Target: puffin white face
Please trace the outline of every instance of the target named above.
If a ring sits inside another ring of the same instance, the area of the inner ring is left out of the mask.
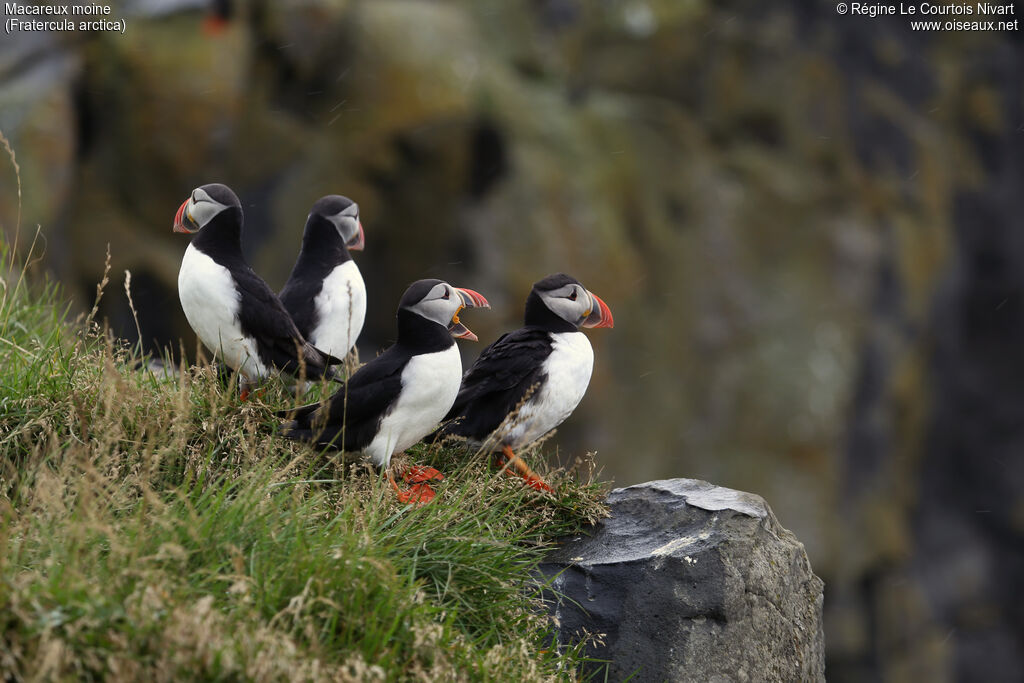
[[[364,232],[359,217],[359,206],[349,198],[339,195],[327,195],[317,200],[313,205],[307,219],[307,229],[315,222],[318,226],[321,221],[325,221],[335,230],[348,250],[362,250],[364,246]]]
[[[357,204],[352,203],[337,214],[323,217],[334,225],[339,235],[349,249],[356,250],[363,249],[363,230],[359,218],[359,209]]]
[[[489,309],[489,302],[480,294],[471,289],[454,287],[446,282],[435,280],[422,280],[411,285],[404,298],[421,288],[430,287],[415,303],[405,305],[404,308],[426,319],[446,327],[453,337],[476,341],[478,337],[460,322],[458,315],[464,308],[484,307]]]
[[[576,326],[580,325],[591,313],[594,307],[594,303],[589,292],[581,284],[571,283],[554,290],[538,292],[547,308],[564,320]]]
[[[563,273],[555,273],[544,278],[535,283],[527,300],[526,323],[547,325],[551,322],[543,308],[575,328],[584,327],[588,328],[605,327],[610,328],[614,326],[611,310],[597,295],[583,287],[579,281]]]
[[[447,327],[453,320],[457,320],[457,314],[464,305],[462,298],[455,288],[444,282],[437,284],[417,303],[409,309],[427,319]]]
[[[219,214],[232,206],[213,197],[204,187],[193,189],[191,196],[179,208],[175,218],[174,232],[191,233],[197,232],[207,225]]]
[[[613,327],[613,321],[611,312],[607,305],[597,296],[578,283],[569,283],[556,289],[538,292],[545,306],[562,319],[577,327]]]

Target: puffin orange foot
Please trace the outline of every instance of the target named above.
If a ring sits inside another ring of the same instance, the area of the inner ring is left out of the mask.
[[[418,484],[428,482],[432,480],[440,481],[444,479],[444,475],[435,468],[427,466],[410,466],[403,471],[401,476],[406,483]]]
[[[551,492],[555,490],[537,476],[522,476],[526,485],[538,491]]]
[[[428,483],[415,483],[411,488],[405,491],[397,490],[396,496],[400,502],[408,504],[419,505],[423,505],[432,501],[436,497],[436,492],[430,487]]]
[[[255,391],[251,391],[247,388],[242,388],[240,394],[240,399],[242,402],[246,402],[250,396],[255,396],[255,398],[262,399],[265,393],[265,388],[260,388]]]
[[[385,469],[386,476],[399,501],[406,504],[421,505],[429,503],[435,498],[436,494],[427,482],[432,479],[444,478],[434,468],[409,468],[408,473],[412,476],[418,476],[425,477],[418,480],[407,490],[402,490],[398,485],[390,469]],[[406,479],[407,482],[413,479]]]

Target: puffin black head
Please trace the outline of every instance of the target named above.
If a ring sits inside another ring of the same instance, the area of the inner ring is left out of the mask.
[[[558,273],[548,276],[535,283],[527,300],[526,307],[526,324],[544,326],[556,331],[570,331],[580,328],[613,327],[613,318],[610,309],[599,297],[588,290],[576,279],[563,273]]]
[[[412,314],[442,326],[454,337],[476,341],[478,337],[460,322],[458,315],[464,308],[480,307],[489,308],[489,303],[481,294],[469,289],[455,287],[441,280],[433,279],[425,279],[412,283],[399,302],[398,313],[400,324],[403,317],[403,312]]]
[[[355,202],[341,195],[328,195],[317,200],[313,205],[307,220],[307,232],[315,221],[323,221],[330,225],[337,233],[348,250],[362,250],[364,246],[365,236],[359,217],[359,207]]]
[[[173,232],[186,233],[195,233],[205,227],[218,216],[226,211],[234,209],[241,215],[241,205],[235,193],[225,185],[216,183],[201,186],[193,190],[189,198],[184,201],[177,211],[173,227]]]

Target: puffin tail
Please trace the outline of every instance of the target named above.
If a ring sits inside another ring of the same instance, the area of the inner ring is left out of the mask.
[[[302,406],[281,410],[275,411],[274,415],[279,418],[292,420],[290,422],[282,425],[282,429],[295,429],[299,427],[301,422],[308,422],[308,418],[317,408],[321,407],[322,402],[317,402]]]
[[[333,381],[340,384],[344,384],[347,380],[347,374],[343,372],[344,360],[320,351],[325,360],[325,367],[324,376]]]
[[[327,353],[307,342],[306,344],[305,353],[307,361],[326,368],[332,366],[342,364],[343,360]]]
[[[321,427],[307,419],[299,418],[279,424],[279,434],[284,437],[293,440],[305,442],[319,448],[338,450],[343,450],[343,443],[344,431],[327,425]]]
[[[298,441],[313,441],[313,435],[310,429],[302,427],[297,419],[293,421],[281,423],[279,431],[280,435],[286,438]]]
[[[276,417],[286,420],[279,425],[278,433],[285,438],[312,443],[318,441],[318,434],[314,431],[313,421],[315,417],[315,411],[322,406],[319,402],[294,408],[274,412]]]
[[[320,353],[323,357],[325,366],[333,366],[342,364],[345,361],[332,355],[328,354],[317,349],[318,353]]]
[[[339,368],[335,367],[342,364],[343,360],[322,351],[306,341],[302,351],[303,359],[307,374],[307,379],[314,380],[320,379],[325,377],[334,381],[342,382],[345,378],[339,377]]]

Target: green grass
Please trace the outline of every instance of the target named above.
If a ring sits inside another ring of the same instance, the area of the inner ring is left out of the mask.
[[[406,455],[409,461],[437,466],[446,474],[434,503],[420,507],[401,506],[380,473],[277,437],[273,411],[294,401],[281,385],[271,384],[261,400],[245,403],[207,367],[190,368],[169,379],[139,368],[139,358],[87,321],[69,322],[58,288],[25,282],[7,245],[0,245],[0,427],[0,670],[6,680],[467,680],[494,681],[575,680],[581,654],[552,647],[551,625],[538,605],[540,587],[529,576],[552,540],[604,515],[605,486],[569,472],[547,472],[537,457],[531,458],[557,490],[553,495],[539,494],[491,468],[488,458],[458,448],[418,445]]]

